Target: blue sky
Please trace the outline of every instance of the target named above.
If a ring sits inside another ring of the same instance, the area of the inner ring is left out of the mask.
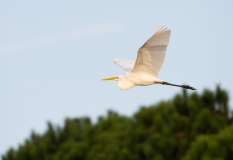
[[[196,88],[198,92],[202,92],[204,88],[214,89],[218,83],[232,95],[233,89],[233,62],[233,23],[232,19],[233,13],[233,1],[229,0],[221,1],[208,0],[204,1],[199,0],[193,1],[180,0],[176,1],[100,1],[54,1],[4,1],[0,2],[0,123],[1,130],[0,135],[0,156],[10,147],[16,147],[28,137],[32,130],[42,134],[45,130],[47,120],[57,125],[62,125],[64,118],[88,116],[95,122],[100,115],[104,115],[110,109],[129,116],[138,110],[140,106],[153,104],[170,98],[181,90],[180,88],[157,85],[146,87],[136,87],[126,91],[121,91],[117,86],[117,82],[103,82],[101,78],[124,74],[124,70],[113,63],[114,57],[132,59],[136,58],[138,48],[154,33],[158,26],[168,27],[172,31],[165,61],[159,75],[160,79],[179,84],[188,84]],[[232,98],[230,102],[231,108],[233,104]]]

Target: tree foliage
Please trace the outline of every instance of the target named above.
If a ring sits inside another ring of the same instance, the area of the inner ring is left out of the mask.
[[[99,117],[98,122],[93,124],[89,118],[84,118],[66,119],[63,127],[57,127],[48,122],[46,132],[42,135],[32,132],[30,138],[26,139],[23,145],[21,145],[16,149],[11,148],[2,157],[3,160],[98,160],[177,160],[229,160],[233,159],[233,132],[232,115],[230,115],[228,103],[229,98],[228,93],[219,86],[217,86],[215,91],[205,90],[200,95],[195,92],[189,94],[184,90],[173,98],[148,107],[143,107],[131,117],[127,117],[120,115],[113,111],[109,111],[107,116]]]

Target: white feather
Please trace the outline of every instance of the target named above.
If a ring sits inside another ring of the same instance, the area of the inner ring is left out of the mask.
[[[149,39],[147,40],[143,46],[139,48],[136,62],[132,72],[134,73],[141,72],[145,73],[158,77],[158,73],[164,61],[164,60],[166,53],[166,49],[168,45],[171,31],[165,28],[161,27],[162,28],[158,28],[154,35]]]
[[[115,57],[114,62],[115,64],[121,67],[126,71],[128,72],[132,71],[133,68],[135,64],[135,60],[120,59],[120,58]]]

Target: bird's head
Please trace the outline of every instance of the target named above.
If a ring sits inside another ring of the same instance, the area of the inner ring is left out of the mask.
[[[126,77],[123,75],[118,75],[120,76],[115,76],[107,78],[102,79],[105,80],[114,80],[118,81],[118,87],[122,90],[126,90],[135,86],[135,84],[130,82],[131,81],[128,81]]]
[[[104,78],[101,80],[117,80],[118,81],[119,80],[119,76],[112,76],[114,77]]]

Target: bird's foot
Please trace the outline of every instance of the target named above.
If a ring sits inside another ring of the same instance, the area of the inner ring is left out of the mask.
[[[188,85],[182,85],[182,88],[194,90],[196,90],[196,89]]]

